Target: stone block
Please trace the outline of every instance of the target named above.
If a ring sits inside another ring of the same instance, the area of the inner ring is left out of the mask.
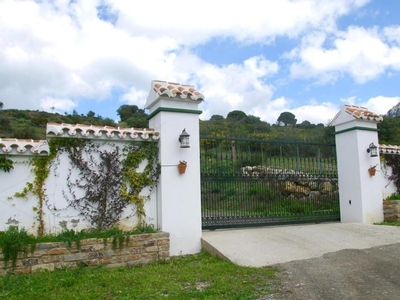
[[[49,255],[61,255],[67,253],[67,249],[65,248],[54,248],[49,250]]]
[[[63,260],[63,256],[61,255],[55,255],[53,256],[45,256],[41,258],[43,263],[45,264],[48,263],[52,263],[61,262]]]
[[[138,247],[142,246],[142,242],[135,240],[130,239],[127,245],[129,247]]]
[[[332,183],[328,181],[323,181],[325,182],[320,183],[319,187],[319,191],[324,194],[325,193],[329,193],[333,191],[333,187]]]
[[[127,260],[137,260],[141,258],[143,256],[140,254],[132,254],[127,256]]]
[[[147,240],[143,242],[143,246],[148,247],[153,246],[157,243],[156,242],[155,240]]]
[[[22,260],[22,265],[25,266],[30,266],[37,265],[39,264],[39,260],[36,258],[30,258]]]
[[[48,255],[48,251],[47,249],[45,250],[38,250],[36,247],[36,250],[29,256],[39,258],[43,256],[47,256]]]
[[[85,239],[80,241],[81,248],[83,246],[91,245],[95,245],[99,244],[99,240],[100,240],[102,245],[103,241],[102,239],[92,238],[90,239]]]
[[[76,262],[62,262],[54,264],[56,269],[74,268],[77,266]]]
[[[130,253],[136,254],[139,253],[143,253],[145,251],[144,248],[140,247],[141,248],[135,247],[130,249]]]
[[[160,232],[153,234],[153,238],[157,239],[162,238],[169,238],[170,234],[167,232]]]
[[[82,252],[94,252],[102,250],[104,250],[104,245],[102,244],[93,244],[91,245],[84,245],[86,246],[81,245],[80,250]]]
[[[151,247],[146,247],[145,250],[147,252],[157,252],[158,251],[158,247],[156,246],[149,246]]]
[[[55,248],[64,248],[68,247],[68,243],[41,243],[36,245],[36,250],[43,250]]]
[[[90,252],[88,255],[89,259],[103,259],[105,257],[105,253],[100,251],[96,251],[98,252]]]
[[[52,263],[48,263],[50,264],[41,264],[32,266],[32,269],[31,267],[32,272],[40,270],[44,270],[53,271],[55,267],[56,266]]]
[[[169,260],[170,253],[169,255],[169,251],[160,251],[159,254],[159,258],[164,258],[162,259],[168,258]]]
[[[164,252],[168,252],[169,253],[170,248],[169,243],[168,245],[158,246],[158,251]]]
[[[88,255],[86,254],[88,253],[78,253],[74,254],[69,254],[64,256],[64,261],[67,262],[73,261],[86,260]]]
[[[165,245],[169,245],[170,243],[170,242],[169,238],[163,238],[158,240],[157,241],[157,245],[160,246]]]

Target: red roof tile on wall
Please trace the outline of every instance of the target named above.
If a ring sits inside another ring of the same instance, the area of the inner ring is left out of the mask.
[[[189,98],[195,101],[204,101],[204,95],[196,90],[193,86],[189,85],[184,85],[179,83],[162,81],[153,81],[153,91],[160,96],[177,97],[183,98],[181,99]]]
[[[351,115],[356,119],[373,120],[378,122],[383,120],[383,116],[372,112],[367,109],[367,108],[359,106],[351,105],[345,105],[345,112]]]

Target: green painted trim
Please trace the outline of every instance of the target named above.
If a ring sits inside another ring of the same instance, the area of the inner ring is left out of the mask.
[[[377,128],[373,128],[358,126],[354,126],[356,127],[353,127],[336,132],[335,131],[335,135],[351,131],[355,130],[359,130],[368,131],[378,132],[378,129]]]
[[[197,114],[201,114],[202,112],[203,111],[199,110],[181,109],[175,108],[159,107],[147,117],[148,120],[155,116],[156,115],[160,112],[171,112],[182,113]]]

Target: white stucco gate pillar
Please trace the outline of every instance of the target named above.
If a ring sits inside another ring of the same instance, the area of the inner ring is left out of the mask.
[[[376,156],[371,157],[371,152],[366,152],[371,144],[379,147],[377,129],[377,123],[383,119],[382,116],[369,111],[363,107],[348,105],[344,105],[331,123],[335,126],[336,146],[338,170],[341,222],[348,222],[371,223],[383,221],[382,186],[381,182],[382,178],[380,172],[373,176],[370,175],[368,169],[374,165],[379,172],[380,169],[379,150]]]
[[[161,173],[157,190],[158,219],[157,221],[159,229],[170,233],[170,255],[174,256],[184,254],[191,254],[201,252],[201,204],[200,181],[199,124],[199,114],[198,105],[204,100],[204,96],[195,90],[193,86],[184,85],[162,81],[152,81],[149,95],[147,99],[146,107],[149,111],[149,127],[156,129],[160,132],[159,149],[159,155],[161,166]],[[189,135],[190,148],[181,148],[179,137],[184,129]],[[179,174],[177,165],[180,161],[187,161],[187,168],[185,174]]]

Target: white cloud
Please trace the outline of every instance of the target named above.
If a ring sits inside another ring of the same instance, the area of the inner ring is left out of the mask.
[[[135,87],[131,87],[121,98],[121,101],[125,102],[128,104],[132,105],[136,105],[139,107],[144,107],[148,93],[145,93],[147,92],[141,90],[137,90]]]
[[[315,123],[326,123],[322,119],[332,108],[328,105],[309,105],[293,109],[291,100],[284,96],[277,98],[272,97],[276,87],[269,80],[281,70],[279,63],[261,55],[255,55],[235,64],[220,66],[203,61],[189,49],[217,37],[228,38],[245,43],[271,43],[278,37],[298,38],[310,32],[319,32],[304,38],[302,46],[293,50],[286,58],[290,59],[299,58],[298,69],[292,72],[297,76],[317,76],[324,82],[334,82],[342,72],[348,72],[361,82],[378,75],[389,66],[396,68],[395,62],[398,57],[398,49],[385,44],[377,32],[352,29],[337,37],[334,50],[323,49],[327,38],[337,31],[336,20],[366,4],[368,0],[310,0],[263,2],[256,0],[226,2],[205,0],[196,6],[181,0],[162,1],[90,0],[67,1],[63,0],[24,1],[4,0],[0,4],[0,99],[6,108],[33,109],[41,108],[47,110],[54,106],[57,110],[69,110],[85,99],[95,99],[99,101],[110,97],[114,88],[121,92],[120,101],[140,106],[144,104],[151,80],[158,79],[192,84],[206,95],[206,100],[202,107],[204,111],[202,118],[207,119],[213,114],[226,115],[230,110],[239,109],[273,123],[282,111],[292,109],[299,121],[303,118]],[[358,62],[363,68],[349,62],[348,52],[355,47],[352,38],[358,38],[357,42],[374,42],[375,48],[355,51],[366,55],[364,59]],[[115,19],[111,22],[100,19],[96,7],[101,4],[107,6],[106,14],[110,12]],[[396,42],[397,30],[386,31],[386,38]],[[365,68],[364,62],[371,63],[371,67]]]
[[[389,42],[393,42],[400,46],[400,26],[392,26],[388,27],[385,27],[383,31],[386,37]]]
[[[45,111],[56,111],[60,113],[63,113],[69,111],[77,106],[77,104],[70,99],[63,98],[65,99],[58,98],[46,97],[40,100],[40,104],[41,108]]]
[[[365,107],[366,107],[371,111],[380,114],[385,114],[394,106],[400,102],[400,97],[394,97],[378,96],[376,97],[371,98],[367,101],[360,104]]]
[[[369,110],[375,113],[380,114],[386,114],[393,106],[397,105],[400,101],[400,97],[390,97],[379,95],[381,96],[372,97],[365,101],[355,96],[350,97],[346,98],[343,98],[340,100],[343,104],[354,105],[365,107]]]
[[[312,122],[310,123],[317,124],[321,123],[327,126],[329,120],[333,119],[339,110],[338,106],[331,103],[323,103],[319,105],[307,105],[298,107],[292,110],[292,112],[296,117],[298,121],[297,123],[300,123],[306,120]]]
[[[367,29],[353,26],[348,28],[346,32],[338,32],[333,41],[333,47],[329,49],[324,44],[326,41],[325,36],[316,34],[314,38],[308,37],[302,44],[300,48],[291,52],[291,57],[297,54],[299,61],[292,64],[291,69],[291,75],[295,78],[318,78],[319,82],[323,83],[336,81],[338,77],[348,73],[358,83],[363,83],[377,78],[388,69],[400,70],[400,47],[389,45],[385,43],[384,38],[377,28]]]
[[[179,70],[177,78],[183,82],[191,83],[199,89],[206,96],[206,100],[202,105],[203,113],[201,119],[208,119],[214,114],[224,115],[233,110],[242,110],[249,114],[254,114],[255,111],[267,105],[272,96],[274,87],[266,82],[266,78],[276,73],[279,68],[277,63],[267,60],[261,56],[252,57],[246,60],[241,64],[231,64],[226,66],[218,67],[203,61],[192,54],[185,52],[176,57],[174,64],[175,68]]]
[[[169,36],[183,44],[196,44],[204,42],[214,36],[229,36],[241,41],[255,41],[272,40],[277,36],[284,35],[295,36],[311,28],[323,28],[329,31],[335,29],[336,18],[366,4],[369,0],[338,0],[334,1],[328,0],[309,1],[305,0],[294,1],[284,0],[262,3],[258,0],[232,1],[228,3],[221,1],[205,0],[196,5],[188,6],[187,1],[179,0],[172,0],[167,3],[158,0],[137,2],[121,0],[108,0],[118,12],[118,19],[117,26],[138,34],[145,34],[152,37]]]

